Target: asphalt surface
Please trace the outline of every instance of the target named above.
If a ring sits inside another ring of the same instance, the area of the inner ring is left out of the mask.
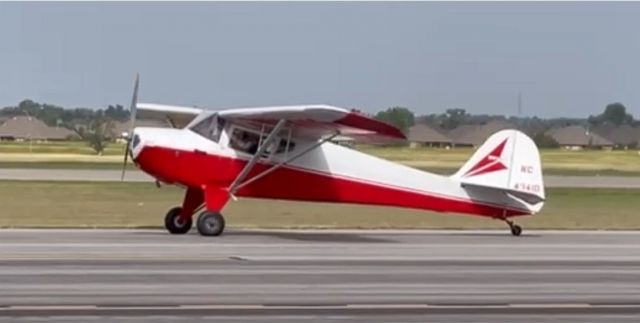
[[[198,322],[215,320],[226,322],[323,322],[327,321],[380,322],[640,322],[640,232],[527,232],[521,237],[512,237],[505,231],[376,231],[231,231],[218,238],[200,237],[196,233],[179,236],[149,230],[0,230],[0,320],[14,321],[103,322]]]
[[[58,181],[121,181],[121,170],[85,170],[63,169],[0,169],[0,180],[35,180]],[[604,176],[544,176],[545,187],[581,187],[585,188],[589,187],[608,188],[640,188],[640,177]],[[127,171],[125,181],[130,182],[151,182],[155,180],[152,177],[140,171]]]

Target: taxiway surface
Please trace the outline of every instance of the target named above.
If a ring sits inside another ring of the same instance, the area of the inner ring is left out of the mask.
[[[227,322],[297,322],[301,321],[412,322],[494,322],[638,322],[640,315],[640,232],[528,232],[520,238],[510,237],[506,231],[231,231],[219,238],[206,238],[193,234],[173,237],[159,230],[0,230],[0,319],[39,320],[43,318],[65,322],[136,321],[161,322],[221,320]]]
[[[72,181],[121,181],[121,170],[64,169],[10,169],[0,169],[0,180],[19,180]],[[545,187],[603,188],[640,188],[640,177],[628,176],[557,176],[552,175],[544,177]],[[125,181],[130,182],[153,182],[154,178],[138,170],[126,171]]]

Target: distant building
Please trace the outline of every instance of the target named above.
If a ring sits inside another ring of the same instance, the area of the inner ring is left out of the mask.
[[[433,127],[425,124],[416,124],[409,129],[408,137],[411,147],[425,146],[428,147],[450,147],[452,144],[452,140]]]
[[[0,140],[21,141],[29,140],[46,141],[54,141],[71,139],[77,137],[76,133],[66,128],[50,127],[37,118],[24,116],[14,116],[16,117],[7,118],[0,126]]]
[[[479,125],[461,125],[457,127],[446,132],[446,134],[452,141],[454,147],[471,147],[474,145],[464,138],[466,134],[475,131],[475,129],[479,127]]]
[[[507,129],[516,129],[516,127],[511,123],[505,120],[497,119],[482,125],[463,125],[452,130],[447,133],[448,137],[450,137],[454,146],[461,147],[479,147],[491,135],[499,131]]]
[[[629,148],[637,148],[640,141],[640,128],[634,127],[627,125],[616,126],[612,125],[604,125],[593,128],[593,132],[610,141],[618,148],[628,149]]]
[[[355,145],[356,141],[355,139],[347,136],[343,136],[339,135],[337,136],[336,136],[330,141],[333,143],[347,147],[352,147]]]
[[[573,126],[568,126],[560,128],[552,129],[546,132],[546,134],[558,142],[560,146],[566,149],[577,150],[589,148],[606,149],[612,149],[615,145],[613,142],[582,126],[575,125]]]

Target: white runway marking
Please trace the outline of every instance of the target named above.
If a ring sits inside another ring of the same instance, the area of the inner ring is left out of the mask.
[[[51,311],[60,310],[106,310],[110,311],[133,310],[138,310],[181,309],[185,310],[204,309],[255,309],[268,310],[297,309],[342,309],[346,308],[357,309],[413,309],[417,308],[432,309],[486,309],[519,308],[538,309],[561,308],[567,309],[574,308],[640,308],[640,304],[600,304],[578,303],[534,303],[496,304],[459,305],[451,304],[381,304],[354,304],[332,305],[281,305],[259,304],[190,304],[155,306],[114,306],[92,305],[43,305],[31,306],[19,305],[0,308],[0,311],[23,310],[46,310]]]

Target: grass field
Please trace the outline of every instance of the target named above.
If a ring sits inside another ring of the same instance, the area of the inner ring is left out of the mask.
[[[180,203],[183,191],[174,187],[155,188],[152,184],[140,183],[43,182],[26,182],[0,181],[1,227],[161,227],[164,215],[169,208]],[[224,211],[229,227],[289,228],[504,228],[505,224],[489,219],[436,213],[395,208],[244,199],[239,201],[231,201]],[[551,229],[640,229],[640,218],[637,211],[640,207],[640,190],[626,189],[548,189],[548,203],[541,213],[532,217],[524,217],[516,221],[528,228]]]
[[[70,142],[39,144],[34,144],[33,153],[29,153],[29,143],[13,143],[1,142],[0,147],[0,167],[5,168],[77,168],[116,169],[121,167],[123,148],[123,144],[113,144],[109,145],[103,156],[98,156],[85,144],[81,142]],[[640,176],[640,152],[636,150],[602,151],[589,150],[585,151],[570,151],[556,149],[541,151],[542,161],[545,174],[552,175],[601,175]],[[424,170],[445,174],[451,174],[461,167],[464,163],[473,153],[472,148],[463,148],[450,150],[421,148],[361,146],[356,148],[364,152]]]
[[[573,151],[558,149],[541,150],[542,165],[545,171],[556,171],[591,172],[597,171],[604,172],[636,173],[640,174],[640,152],[636,150],[623,150],[609,151],[595,150]],[[443,149],[432,149],[420,148],[414,149],[406,147],[360,147],[361,151],[388,159],[398,161],[414,167],[426,169],[458,169],[475,152],[470,148],[463,148],[447,150]]]

